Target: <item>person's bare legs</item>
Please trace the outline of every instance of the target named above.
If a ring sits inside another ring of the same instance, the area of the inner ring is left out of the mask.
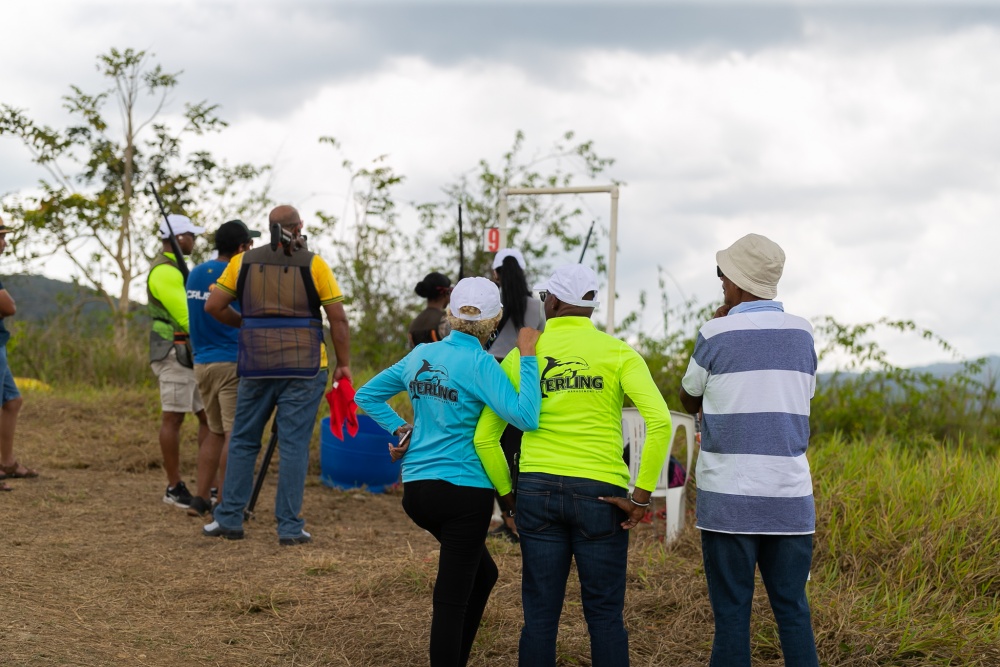
[[[207,501],[210,500],[212,486],[216,484],[223,449],[227,439],[225,435],[214,433],[209,430],[207,435],[201,443],[198,453],[196,495]]]
[[[163,467],[167,477],[169,487],[174,488],[181,480],[179,468],[180,462],[180,430],[186,413],[180,412],[163,412],[159,436],[159,440],[163,461]]]
[[[11,466],[17,461],[13,450],[17,419],[24,400],[20,396],[4,403],[0,409],[0,465]]]

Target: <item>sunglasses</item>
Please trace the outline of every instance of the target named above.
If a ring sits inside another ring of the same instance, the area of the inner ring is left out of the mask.
[[[719,278],[723,278],[724,276],[723,272],[722,272],[720,267],[717,266],[717,277]]]
[[[544,303],[547,299],[549,295],[549,292],[545,290],[539,290],[539,292],[538,292],[540,300]]]

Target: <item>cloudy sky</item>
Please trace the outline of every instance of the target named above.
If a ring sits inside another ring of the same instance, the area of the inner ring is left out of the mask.
[[[360,162],[384,153],[406,181],[400,200],[440,200],[440,189],[485,158],[496,163],[519,129],[527,133],[529,154],[542,151],[567,129],[617,161],[610,175],[627,183],[621,193],[617,314],[634,306],[640,288],[655,289],[657,265],[669,272],[668,298],[721,299],[713,254],[750,231],[767,235],[784,247],[788,259],[778,295],[788,310],[811,318],[827,314],[851,324],[887,317],[914,320],[949,340],[965,356],[1000,353],[996,288],[988,281],[1000,239],[1000,6],[912,3],[765,6],[752,3],[500,3],[174,2],[117,3],[86,1],[5,4],[0,43],[0,100],[55,126],[65,121],[59,102],[71,82],[93,90],[100,84],[93,58],[113,47],[151,50],[167,70],[184,72],[176,99],[216,101],[231,127],[209,145],[229,161],[271,162],[276,168],[273,195],[306,211],[341,207],[347,185],[330,150],[316,143],[321,134],[339,138],[345,154]],[[0,194],[30,187],[40,175],[13,138],[0,140]],[[884,335],[893,361],[909,366],[947,357],[928,342]],[[589,195],[582,203],[600,224],[608,225],[608,198]],[[643,325],[654,330],[659,317],[651,308]]]

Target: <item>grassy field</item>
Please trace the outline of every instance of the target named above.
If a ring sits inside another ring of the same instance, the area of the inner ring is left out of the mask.
[[[270,508],[275,488],[266,484],[257,517],[240,543],[201,538],[201,521],[160,502],[164,484],[156,441],[159,403],[154,389],[28,393],[17,438],[19,458],[43,471],[40,480],[12,480],[15,492],[0,494],[5,523],[0,535],[0,665],[425,665],[432,589],[436,565],[436,541],[412,525],[400,509],[400,493],[338,492],[319,485],[316,451],[302,511],[315,543],[295,548],[278,547]],[[970,443],[948,449],[927,441],[855,440],[819,437],[811,450],[820,523],[810,593],[821,660],[824,665],[1000,665],[1000,463],[988,447]],[[664,549],[660,522],[642,525],[632,536],[626,611],[633,665],[706,665],[713,628],[697,537],[690,521],[678,541]],[[490,540],[501,574],[473,652],[472,665],[515,666],[520,622],[518,548],[513,544]],[[590,665],[578,586],[571,579],[559,640],[560,665]],[[754,665],[781,665],[777,635],[762,589],[754,605]],[[194,425],[187,425],[183,450],[185,476],[193,479]]]

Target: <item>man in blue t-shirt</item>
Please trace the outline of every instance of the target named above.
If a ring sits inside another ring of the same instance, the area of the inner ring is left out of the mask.
[[[13,489],[2,480],[10,478],[26,478],[39,476],[37,471],[27,468],[15,459],[13,448],[17,418],[23,402],[7,362],[7,354],[6,347],[10,334],[5,327],[3,319],[15,314],[16,308],[14,300],[0,283],[0,491],[9,491]],[[6,236],[11,230],[0,218],[0,254],[7,247]]]
[[[235,412],[239,380],[236,372],[239,329],[224,325],[204,311],[204,306],[217,280],[226,268],[231,258],[251,248],[254,239],[261,236],[260,232],[252,231],[240,220],[231,220],[220,226],[214,238],[218,257],[195,267],[190,273],[187,283],[190,340],[194,356],[194,372],[204,404],[210,433],[198,453],[197,489],[187,512],[193,516],[210,516],[212,486],[224,478],[226,455]]]

